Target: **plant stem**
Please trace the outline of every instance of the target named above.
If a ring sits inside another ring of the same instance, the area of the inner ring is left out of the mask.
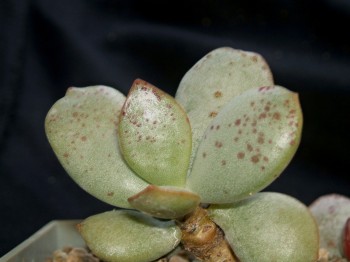
[[[179,222],[182,233],[182,244],[185,250],[189,251],[198,258],[205,262],[240,262],[235,256],[230,246],[224,236],[224,232],[209,218],[207,210],[201,207],[197,207],[195,211],[185,217],[183,221]]]

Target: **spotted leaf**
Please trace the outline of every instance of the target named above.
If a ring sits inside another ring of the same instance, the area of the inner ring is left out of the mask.
[[[125,99],[124,95],[112,88],[104,86],[94,86],[83,88],[69,88],[65,96],[54,104],[48,113],[45,122],[45,130],[49,141],[54,151],[62,165],[75,182],[92,195],[103,201],[116,206],[130,208],[127,198],[135,194],[145,188],[148,184],[132,172],[124,161],[119,150],[117,134],[117,128],[119,115]]]
[[[181,217],[191,212],[199,205],[200,199],[198,195],[183,188],[164,186],[160,187],[151,185],[144,190],[129,199],[130,203],[134,208],[156,217],[167,219],[172,219]]]
[[[223,229],[226,238],[237,256],[241,262],[249,262],[253,261],[266,262],[276,261],[283,262],[293,262],[297,261],[310,262],[315,262],[318,257],[319,245],[317,225],[307,207],[297,200],[289,196],[278,193],[263,192],[234,204],[218,205],[214,205],[209,208],[209,216]]]
[[[139,262],[152,261],[172,251],[179,244],[181,237],[181,230],[175,225],[174,221],[161,221],[139,212],[127,210],[113,210],[92,216],[84,220],[78,227],[81,234],[87,245],[92,251],[96,255],[104,261],[133,262]]]
[[[343,242],[345,237],[344,232],[347,220],[350,216],[350,199],[346,196],[335,194],[331,194],[322,196],[317,199],[310,205],[310,209],[316,220],[319,226],[320,236],[320,247],[327,250],[329,254],[330,258],[338,258],[346,255],[347,251]]]
[[[182,186],[185,182],[191,150],[191,130],[187,116],[183,110],[171,96],[165,93],[154,86],[144,81],[137,79],[133,84],[122,110],[119,127],[119,134],[121,149],[126,160],[130,166],[140,177],[153,184],[158,185],[167,185]]]
[[[185,74],[180,83],[175,98],[185,109],[189,117],[192,128],[193,136],[193,153],[195,153],[204,132],[212,120],[219,112],[224,105],[234,97],[248,89],[257,87],[274,85],[272,74],[267,63],[262,56],[256,53],[243,51],[227,47],[222,47],[212,51],[200,60]]]
[[[198,193],[204,203],[231,203],[246,197],[261,190],[277,178],[288,164],[296,151],[300,140],[302,125],[302,115],[297,94],[279,86],[271,87],[253,88],[236,97],[222,109],[218,115],[211,123],[206,131],[197,152],[187,186],[192,191]]]

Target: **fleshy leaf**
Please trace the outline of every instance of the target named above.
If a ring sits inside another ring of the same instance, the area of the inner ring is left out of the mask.
[[[141,177],[152,184],[159,185],[164,185],[183,186],[185,182],[191,151],[191,128],[186,114],[174,98],[160,90],[154,86],[142,80],[138,79],[134,81],[122,110],[119,127],[119,134],[121,149],[126,160],[131,168]]]
[[[97,256],[104,261],[119,262],[143,262],[152,261],[166,254],[176,248],[180,241],[181,237],[181,230],[175,225],[174,221],[161,221],[139,212],[128,210],[113,210],[92,216],[84,220],[78,227],[81,234],[87,245],[92,251]]]
[[[319,226],[320,236],[320,247],[325,249],[328,251],[330,258],[336,257],[338,258],[342,256],[343,250],[343,233],[344,227],[348,218],[350,218],[350,200],[348,197],[336,194],[330,194],[321,197],[315,200],[310,206],[310,210],[314,216]]]
[[[104,86],[95,86],[83,88],[69,88],[65,96],[54,104],[48,113],[45,122],[45,130],[49,141],[54,151],[62,165],[75,182],[92,195],[103,201],[116,206],[130,208],[127,198],[135,194],[147,186],[148,184],[136,175],[127,165],[120,154],[117,133],[118,118],[125,99],[124,95],[112,88]]]
[[[236,97],[222,109],[218,115],[209,126],[198,149],[188,181],[187,188],[199,194],[203,203],[233,203],[261,190],[277,178],[291,160],[298,147],[301,135],[302,123],[302,114],[297,94],[279,86],[271,87],[253,88]]]
[[[175,98],[185,109],[189,117],[192,128],[193,136],[193,153],[195,153],[204,132],[212,120],[219,112],[224,105],[234,97],[251,88],[274,85],[272,74],[267,63],[262,56],[256,53],[243,51],[227,47],[223,47],[214,50],[198,61],[184,76],[179,85]]]
[[[234,204],[218,205],[214,205],[209,208],[210,217],[223,229],[226,238],[230,244],[234,252],[241,262],[249,262],[253,261],[266,262],[276,261],[283,262],[293,262],[297,261],[310,262],[315,262],[318,257],[319,244],[317,226],[312,216],[307,207],[297,200],[289,196],[278,193],[263,192]]]
[[[134,208],[156,217],[167,219],[172,219],[181,217],[189,213],[195,209],[200,202],[199,196],[183,188],[165,186],[157,187],[159,186],[150,185],[144,190],[129,199],[129,202]]]

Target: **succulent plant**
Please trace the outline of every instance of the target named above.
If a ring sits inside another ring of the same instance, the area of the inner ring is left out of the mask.
[[[290,162],[299,145],[302,129],[302,113],[297,94],[283,87],[274,85],[269,66],[259,54],[223,47],[212,51],[196,63],[185,75],[181,81],[175,97],[140,79],[135,80],[127,96],[113,88],[105,86],[94,86],[82,88],[70,87],[65,96],[54,104],[46,116],[45,126],[47,137],[61,164],[76,183],[95,197],[118,208],[89,217],[79,224],[80,233],[93,253],[105,261],[152,261],[165,255],[179,246],[191,252],[199,259],[205,261],[280,261],[316,261],[318,257],[319,242],[317,225],[307,207],[296,199],[280,193],[260,192],[278,177]]]

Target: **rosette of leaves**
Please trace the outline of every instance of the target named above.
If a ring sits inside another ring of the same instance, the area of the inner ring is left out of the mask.
[[[91,216],[79,224],[79,229],[88,246],[97,256],[106,261],[152,261],[170,252],[180,245],[204,261],[304,261],[316,261],[318,254],[318,238],[317,227],[307,208],[297,200],[284,194],[268,192],[258,193],[278,177],[289,163],[298,148],[302,129],[302,113],[297,94],[274,84],[268,65],[259,54],[224,47],[212,51],[196,63],[182,79],[175,98],[149,83],[139,79],[135,80],[127,96],[113,88],[105,86],[94,86],[83,88],[69,88],[65,96],[54,104],[47,115],[45,126],[48,139],[61,164],[76,183],[95,197],[119,209]],[[225,249],[215,245],[217,238],[224,243]],[[210,206],[205,209],[201,207],[204,203]]]

